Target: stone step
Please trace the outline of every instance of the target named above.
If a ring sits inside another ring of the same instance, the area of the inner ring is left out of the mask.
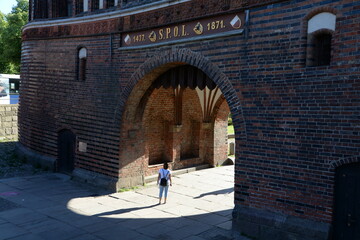
[[[205,165],[201,165],[187,168],[175,170],[172,170],[171,173],[172,176],[176,176],[187,173],[208,168],[210,168],[210,165],[208,164],[203,164]],[[145,177],[145,184],[150,185],[155,185],[158,177],[157,173],[156,175],[153,175]]]

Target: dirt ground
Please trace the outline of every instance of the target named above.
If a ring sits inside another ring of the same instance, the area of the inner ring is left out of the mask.
[[[7,178],[24,176],[28,176],[42,173],[45,172],[41,169],[26,163],[26,160],[18,158],[15,152],[15,147],[17,142],[17,138],[0,138],[0,179]]]

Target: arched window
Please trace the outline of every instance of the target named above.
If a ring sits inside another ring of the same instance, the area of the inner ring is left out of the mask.
[[[87,80],[86,79],[86,73],[87,53],[87,49],[83,47],[78,50],[78,57],[77,68],[77,72],[78,80],[83,81]]]
[[[34,2],[33,0],[29,0],[29,9],[28,20],[29,22],[33,20],[34,18],[34,11],[33,13],[34,6]]]
[[[52,0],[52,16],[53,18],[60,17],[65,17],[72,16],[72,0]]]
[[[68,16],[72,16],[73,14],[73,0],[68,0],[67,11],[68,9]]]
[[[308,22],[308,27],[307,31],[308,35],[307,47],[307,51],[306,66],[323,66],[330,65],[331,61],[331,46],[332,36],[335,30],[336,18],[334,14],[327,12],[322,12],[312,17]]]
[[[91,11],[95,11],[99,9],[100,7],[100,1],[102,0],[92,0],[91,3]]]
[[[48,18],[48,7],[47,0],[35,0],[34,3],[34,19],[41,19]]]
[[[115,6],[115,0],[106,0],[106,8],[110,8]]]
[[[76,14],[79,14],[83,12],[87,12],[89,9],[89,7],[88,0],[76,0]]]
[[[76,14],[82,13],[84,10],[84,0],[77,0],[76,3]]]

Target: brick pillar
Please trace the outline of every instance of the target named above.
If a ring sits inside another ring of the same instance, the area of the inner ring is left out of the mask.
[[[211,166],[215,166],[214,159],[214,128],[212,123],[209,123],[203,122],[201,126],[200,135],[200,158],[204,160],[204,163],[207,163],[211,165]]]
[[[178,164],[175,164],[180,162],[181,149],[182,133],[181,134],[182,125],[174,125],[172,129],[173,142],[172,143],[172,161],[173,161],[176,166]]]
[[[164,135],[163,137],[165,142],[164,157],[163,157],[165,161],[172,162],[173,160],[173,154],[174,156],[173,149],[173,137],[172,124],[169,122],[171,121],[165,121],[164,124]]]

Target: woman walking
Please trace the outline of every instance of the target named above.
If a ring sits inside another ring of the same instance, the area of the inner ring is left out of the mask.
[[[164,205],[166,202],[169,185],[172,186],[171,172],[168,169],[168,163],[164,163],[163,168],[160,169],[159,172],[157,183],[158,183],[160,192],[159,193],[159,204],[161,204],[161,201],[163,193],[164,193]]]

